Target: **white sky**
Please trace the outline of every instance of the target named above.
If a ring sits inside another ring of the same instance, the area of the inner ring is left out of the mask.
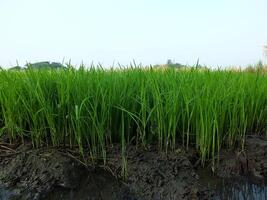
[[[47,61],[61,62],[65,57],[65,61],[71,60],[73,64],[99,62],[107,67],[118,62],[124,65],[128,64],[134,59],[137,63],[150,64],[158,64],[165,63],[169,58],[183,64],[195,64],[199,57],[201,64],[212,66],[245,65],[254,63],[263,58],[263,45],[267,43],[267,0],[184,0],[90,0],[0,0],[0,66],[9,66],[16,65],[16,59],[21,66],[27,62]]]

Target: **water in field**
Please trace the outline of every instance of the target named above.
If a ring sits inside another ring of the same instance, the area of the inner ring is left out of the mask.
[[[218,200],[223,200],[227,199],[228,200],[267,200],[267,185],[263,183],[257,183],[259,184],[254,183],[247,178],[240,178],[236,179],[225,179],[220,182],[216,187],[216,190],[215,195],[213,199]]]
[[[12,199],[12,198],[14,194],[12,191],[2,188],[0,188],[0,200],[7,200]]]
[[[209,187],[215,189],[215,195],[209,199],[218,200],[267,200],[267,185],[263,183],[259,184],[254,183],[247,178],[225,179],[218,181],[211,178],[209,184],[216,184]],[[47,199],[54,200],[69,200],[74,198],[78,200],[82,200],[90,198],[90,193],[88,193],[88,190],[80,188],[79,191],[69,191],[69,192],[61,190],[50,195]],[[16,196],[14,191],[5,189],[0,187],[0,200],[9,200],[20,198]]]

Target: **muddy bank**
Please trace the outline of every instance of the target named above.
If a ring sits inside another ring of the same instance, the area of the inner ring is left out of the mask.
[[[225,178],[243,176],[248,176],[255,181],[266,181],[267,177],[267,141],[266,137],[254,136],[248,136],[245,143],[245,150],[243,151],[239,150],[227,152],[225,150],[221,152],[220,159],[220,164],[217,168],[215,172],[219,177]]]
[[[199,164],[199,159],[198,155],[194,150],[186,151],[182,148],[177,147],[176,151],[167,154],[158,152],[155,146],[148,146],[146,149],[133,146],[128,146],[126,154],[127,162],[123,162],[127,168],[127,178],[123,180],[123,172],[121,156],[121,151],[119,146],[114,146],[107,151],[107,162],[106,166],[102,166],[100,162],[93,166],[88,159],[81,159],[75,149],[53,148],[47,148],[33,149],[30,144],[24,145],[11,146],[2,142],[0,146],[0,187],[10,189],[2,191],[2,195],[5,194],[6,199],[50,199],[54,200],[67,199],[110,199],[148,200],[153,199],[212,199],[215,193],[214,188],[208,186],[202,169]],[[213,174],[209,165],[204,169],[208,174],[208,179],[224,177],[235,177],[248,175],[259,181],[266,181],[267,177],[267,139],[255,136],[246,138],[245,151],[228,152],[224,151],[220,157],[220,163],[219,167],[215,168],[215,174]]]
[[[125,186],[124,186],[111,175],[101,168],[85,166],[82,162],[67,150],[62,150],[54,148],[49,148],[33,149],[30,147],[26,148],[22,145],[12,152],[6,153],[1,153],[0,162],[0,186],[8,189],[9,193],[5,195],[12,199],[69,199],[73,199],[70,195],[66,196],[70,191],[80,199],[88,199],[84,197],[90,197],[89,199],[110,199],[111,195],[115,199],[132,199],[127,197],[129,192]],[[79,197],[79,193],[86,189],[88,195]]]
[[[187,152],[180,148],[177,149],[176,152],[170,152],[166,155],[165,153],[158,153],[155,146],[150,146],[146,149],[139,148],[137,149],[133,146],[128,148],[127,155],[127,183],[130,188],[137,193],[140,199],[197,199],[201,196],[206,196],[204,189],[198,183],[199,178],[192,163],[189,159],[189,155],[193,156],[194,152]],[[117,157],[113,160],[109,160],[108,164],[116,174],[121,174],[121,161],[120,157]],[[113,155],[120,151],[114,147],[109,153]]]

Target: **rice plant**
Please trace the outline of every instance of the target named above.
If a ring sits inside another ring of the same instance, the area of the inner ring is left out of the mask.
[[[0,70],[0,135],[7,134],[11,142],[16,138],[30,138],[34,146],[51,145],[55,146],[62,145],[73,146],[78,144],[81,155],[88,147],[92,159],[102,157],[105,163],[107,145],[118,143],[122,146],[122,157],[125,157],[125,149],[128,144],[140,145],[157,144],[159,151],[175,150],[177,144],[182,144],[185,148],[194,147],[199,151],[203,162],[208,158],[215,158],[222,147],[232,148],[239,144],[242,148],[246,134],[266,134],[267,122],[267,79],[266,74],[260,73],[237,72],[224,70],[205,70],[190,68],[181,70],[169,69],[160,70],[152,68],[131,67],[127,69],[114,69],[106,70],[100,67],[92,67],[88,69],[82,67],[76,70],[72,67],[60,70],[45,69],[41,70],[5,71]],[[128,165],[124,159],[123,166]]]

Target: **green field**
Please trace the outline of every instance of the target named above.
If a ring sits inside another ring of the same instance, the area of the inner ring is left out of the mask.
[[[159,151],[174,151],[178,143],[186,147],[195,147],[199,152],[204,163],[206,159],[215,158],[222,147],[227,148],[242,147],[246,134],[266,134],[267,122],[267,74],[259,73],[240,72],[217,70],[202,70],[191,68],[183,70],[167,69],[161,70],[149,68],[144,69],[138,68],[132,68],[120,70],[107,70],[95,68],[87,69],[81,68],[77,70],[71,67],[61,70],[46,70],[0,71],[0,135],[7,134],[11,142],[18,139],[30,138],[34,146],[51,145],[56,146],[61,145],[74,146],[78,145],[82,154],[85,148],[89,149],[92,158],[106,158],[106,147],[112,144],[119,143],[122,147],[122,157],[127,144],[142,145],[154,144],[158,146]]]

